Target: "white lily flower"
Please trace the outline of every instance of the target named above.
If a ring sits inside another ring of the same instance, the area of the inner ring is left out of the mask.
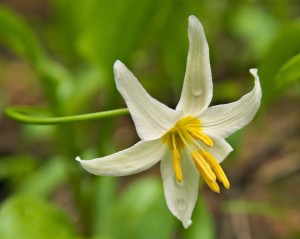
[[[82,160],[78,157],[76,158],[87,171],[95,175],[122,176],[138,173],[151,167],[161,160],[161,171],[166,201],[169,209],[183,224],[186,229],[192,224],[191,217],[198,195],[199,174],[201,175],[209,187],[216,192],[220,191],[217,181],[221,182],[227,189],[231,186],[220,164],[233,149],[224,139],[250,122],[259,108],[262,94],[257,69],[251,69],[250,73],[254,76],[255,84],[254,89],[235,102],[227,104],[209,107],[212,97],[212,80],[209,56],[209,49],[202,25],[195,16],[190,16],[188,29],[189,43],[189,49],[186,72],[181,97],[175,111],[150,96],[141,85],[133,74],[119,60],[114,63],[114,71],[117,88],[123,97],[131,114],[141,141],[127,149],[105,157],[88,160]]]

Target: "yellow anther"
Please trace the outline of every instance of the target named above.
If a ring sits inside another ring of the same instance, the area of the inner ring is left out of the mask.
[[[173,165],[175,177],[178,182],[183,182],[183,177],[181,165],[180,151],[186,148],[191,151],[191,155],[197,169],[208,185],[214,192],[219,192],[220,190],[219,186],[216,181],[217,179],[223,183],[224,187],[228,189],[230,186],[229,182],[226,176],[221,167],[211,154],[203,150],[201,144],[199,144],[199,140],[208,147],[212,147],[214,143],[212,139],[202,131],[202,125],[201,121],[197,118],[192,116],[188,116],[181,119],[162,137],[162,141],[167,144],[172,151]]]
[[[216,181],[208,181],[210,182],[206,181],[207,185],[209,186],[211,190],[217,193],[221,192],[220,191],[220,188],[218,184],[217,185]]]
[[[192,134],[193,136],[203,142],[203,143],[209,147],[212,147],[213,146],[213,142],[211,138],[207,135],[201,132],[197,131],[193,131]]]
[[[230,184],[223,170],[219,164],[216,160],[209,152],[205,151],[198,150],[198,151],[203,157],[210,166],[216,175],[218,180],[223,183],[224,187],[229,190]]]
[[[178,149],[174,148],[176,149],[173,149],[172,153],[173,159],[173,165],[176,178],[178,182],[181,182],[183,178],[182,176],[182,172],[180,162],[180,154],[178,150]]]
[[[201,175],[205,180],[206,182],[210,181],[214,181],[216,180],[216,176],[213,172],[210,167],[200,154],[196,151],[193,151],[191,154],[192,157],[195,163],[195,165]]]

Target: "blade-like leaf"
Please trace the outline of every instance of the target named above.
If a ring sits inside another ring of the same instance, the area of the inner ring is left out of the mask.
[[[6,200],[2,205],[0,209],[0,238],[7,239],[41,239],[39,238],[48,239],[75,239],[75,230],[69,218],[60,209],[49,203],[43,200],[31,197],[19,196],[15,196]]]
[[[16,54],[26,59],[33,67],[40,76],[46,92],[51,102],[57,106],[62,101],[67,101],[73,89],[72,80],[72,75],[60,64],[55,62],[49,58],[43,49],[34,33],[24,20],[10,10],[0,5],[0,41],[6,45]]]
[[[276,77],[277,85],[280,88],[282,88],[297,81],[298,80],[300,80],[300,54],[297,55],[290,59],[282,66],[278,72]]]
[[[274,39],[267,52],[262,59],[259,69],[259,74],[261,79],[261,83],[263,94],[262,103],[270,103],[277,95],[279,88],[277,88],[276,79],[276,75],[279,69],[292,57],[299,53],[300,49],[300,22],[293,22],[283,26]]]
[[[34,65],[38,64],[38,62],[45,58],[45,54],[38,41],[36,37],[27,24],[19,17],[7,8],[0,6],[0,40],[13,50],[16,54],[21,56],[25,58],[29,61]]]
[[[176,219],[171,214],[167,208],[163,195],[163,191],[159,180],[155,179],[144,178],[130,185],[120,196],[115,204],[110,208],[110,212],[101,225],[102,229],[99,233],[102,236],[109,236],[113,238],[149,239],[168,239],[173,237]]]
[[[63,158],[53,158],[49,160],[38,170],[29,175],[20,182],[17,187],[17,192],[19,193],[32,195],[40,197],[45,197],[50,195],[62,182],[66,180],[67,175],[66,166]]]

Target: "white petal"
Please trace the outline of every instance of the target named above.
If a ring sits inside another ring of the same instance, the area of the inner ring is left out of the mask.
[[[203,131],[210,135],[226,138],[227,137],[247,124],[252,120],[256,113],[260,105],[262,93],[258,75],[257,74],[257,69],[251,69],[250,72],[255,78],[255,85],[252,91],[245,95],[237,101],[232,103],[210,107],[199,116],[199,118],[203,125]]]
[[[168,131],[178,121],[182,114],[181,112],[173,110],[150,96],[145,90],[135,77],[127,68],[124,64],[117,60],[114,65],[114,69],[116,84],[119,91],[122,95],[125,101],[130,112],[136,127],[137,132],[140,138],[145,140],[149,140],[156,139],[160,137]]]
[[[216,137],[212,137],[214,144],[212,147],[208,147],[204,145],[203,144],[204,149],[212,154],[219,164],[220,163],[229,155],[229,153],[233,150],[231,146],[225,139]]]
[[[202,24],[199,21],[195,16],[189,16],[189,25],[188,29],[189,39],[189,51],[188,55],[186,72],[182,91],[180,100],[176,109],[183,111],[185,115],[193,115],[197,114],[203,110],[207,108],[211,101],[212,97],[212,79],[210,63],[209,56],[209,49],[203,28]]]
[[[180,183],[177,182],[174,173],[171,155],[169,153],[168,157],[163,158],[161,162],[161,171],[164,188],[164,192],[167,204],[169,209],[173,214],[177,218],[182,221],[183,226],[186,228],[190,226],[192,222],[191,218],[194,207],[197,200],[198,194],[199,175],[194,165],[189,156],[182,155],[181,164],[183,176],[183,181]]]
[[[80,162],[83,168],[85,168],[89,172],[96,175],[113,176],[121,176],[134,174],[145,170],[151,167],[159,161],[166,154],[167,150],[167,146],[162,143],[161,139],[150,141],[141,141],[129,148],[111,155],[105,157],[88,160],[82,160],[78,157],[75,159]]]

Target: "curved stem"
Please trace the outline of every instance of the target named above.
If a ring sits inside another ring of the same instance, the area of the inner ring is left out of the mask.
[[[36,109],[24,106],[16,106],[14,107],[7,107],[4,112],[10,118],[18,122],[29,124],[49,125],[54,124],[71,123],[83,121],[94,120],[124,115],[127,115],[129,112],[127,108],[123,108],[119,109],[100,112],[77,115],[72,116],[52,117],[47,117],[49,118],[38,116],[34,116],[30,115],[30,112],[37,112],[37,110]]]

